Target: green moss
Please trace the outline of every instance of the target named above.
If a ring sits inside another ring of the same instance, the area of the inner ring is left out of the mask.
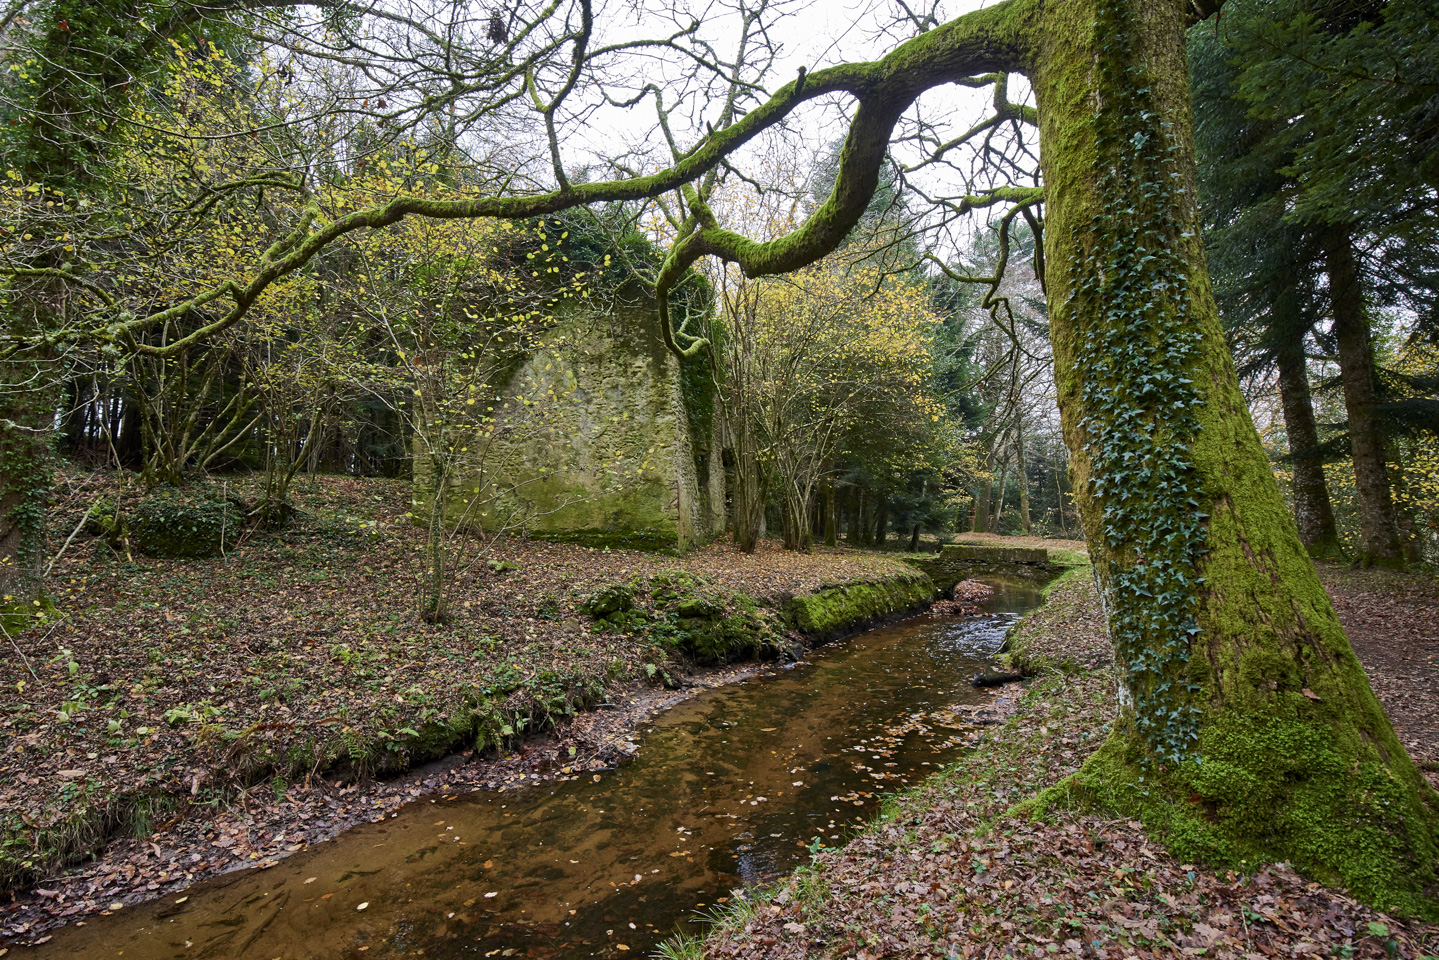
[[[810,594],[793,598],[787,605],[786,618],[812,642],[826,642],[853,632],[883,617],[920,607],[933,599],[937,592],[933,582],[926,574],[917,573],[877,581],[852,583],[823,588]]]
[[[753,599],[741,593],[716,589],[707,579],[677,570],[662,571],[648,580],[638,579],[631,584],[611,587],[589,595],[580,602],[580,610],[595,619],[596,629],[622,632],[674,650],[701,664],[723,663],[746,657],[774,655],[785,647],[785,624],[771,611],[765,610]]]
[[[1094,806],[1138,819],[1180,859],[1243,870],[1285,858],[1307,876],[1350,891],[1382,910],[1439,919],[1439,889],[1434,868],[1439,859],[1433,828],[1439,825],[1439,806],[1424,801],[1411,783],[1403,783],[1377,755],[1365,761],[1336,743],[1330,724],[1300,719],[1236,717],[1228,714],[1205,725],[1200,747],[1204,760],[1166,767],[1149,764],[1132,731],[1118,730],[1073,776],[1014,809],[1014,814],[1039,818],[1054,806]]]
[[[242,532],[246,518],[241,510],[229,501],[211,497],[202,491],[165,488],[148,495],[133,506],[123,519],[131,545],[144,555],[167,559],[187,559],[219,556],[227,545],[233,546]]]
[[[28,601],[14,600],[0,604],[0,627],[7,635],[14,636],[31,626],[50,623],[61,616],[59,609],[48,596],[42,596]]]

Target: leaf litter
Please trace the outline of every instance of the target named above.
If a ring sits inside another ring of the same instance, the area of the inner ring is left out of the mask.
[[[1299,875],[1286,864],[1267,864],[1248,876],[1176,861],[1135,822],[1062,809],[1037,824],[1003,816],[1013,805],[1074,771],[1107,734],[1114,684],[1101,610],[1090,577],[1077,576],[1055,586],[1046,605],[1022,620],[1013,665],[1042,674],[973,752],[897,801],[844,848],[819,851],[811,865],[724,915],[702,944],[707,958],[723,958],[888,957],[987,958],[1042,956],[1113,958],[1424,957],[1439,955],[1439,925],[1390,917]],[[1420,761],[1433,755],[1433,689],[1435,588],[1420,577],[1331,569],[1323,571],[1342,620],[1404,742]]]
[[[635,752],[632,731],[645,717],[694,692],[754,672],[748,664],[688,673],[668,647],[589,629],[578,604],[593,591],[675,569],[773,605],[824,586],[910,571],[895,558],[836,548],[795,555],[767,543],[752,557],[717,543],[680,557],[526,541],[491,544],[492,564],[476,563],[454,584],[452,621],[427,627],[413,614],[425,533],[405,520],[410,485],[399,481],[308,477],[297,482],[298,519],[282,533],[243,541],[219,560],[166,561],[124,556],[98,540],[75,542],[56,565],[51,586],[66,617],[15,637],[17,655],[0,663],[0,884],[11,896],[0,908],[0,943],[32,942],[48,928],[163,895],[215,874],[267,865],[356,824],[380,819],[418,798],[597,774]],[[414,763],[414,742],[470,711],[479,696],[509,728],[498,751],[442,745],[438,762]],[[61,474],[51,521],[63,540],[98,494],[117,492],[113,476]],[[651,668],[659,663],[684,689],[661,689]]]

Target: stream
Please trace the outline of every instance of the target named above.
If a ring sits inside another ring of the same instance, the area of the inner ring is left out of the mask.
[[[699,932],[706,916],[749,886],[778,878],[808,859],[816,844],[836,845],[874,815],[882,797],[930,775],[978,739],[993,692],[972,689],[967,679],[987,667],[1013,620],[1040,602],[1039,586],[1031,581],[987,576],[994,593],[976,618],[915,617],[818,650],[802,663],[703,692],[642,726],[639,753],[617,769],[515,790],[420,798],[384,821],[363,825],[262,870],[230,874],[107,917],[58,930],[44,948],[16,950],[15,957],[233,958],[524,957],[559,958],[645,956],[675,931]]]

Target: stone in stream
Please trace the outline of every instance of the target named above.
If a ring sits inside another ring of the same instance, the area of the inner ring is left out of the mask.
[[[996,687],[1007,683],[1021,681],[1025,678],[1022,674],[996,671],[987,671],[973,676],[970,681],[972,686],[980,688]]]

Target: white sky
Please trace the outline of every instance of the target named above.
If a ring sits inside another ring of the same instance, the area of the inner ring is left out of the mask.
[[[881,35],[881,28],[897,10],[889,0],[784,0],[768,33],[780,52],[762,84],[770,92],[792,81],[801,66],[811,71],[839,63],[879,59],[902,41],[900,34]],[[600,106],[562,147],[570,166],[623,152],[624,146],[636,153],[650,152],[656,165],[668,159],[655,128],[652,101],[628,109]],[[739,156],[749,167],[758,156],[778,152],[797,165],[805,166],[844,134],[853,103],[834,97],[811,102],[793,113],[784,130],[761,140]],[[949,85],[926,92],[919,102],[928,119],[945,119],[953,134],[963,130],[985,115],[992,92]],[[711,5],[690,8],[701,18],[701,33],[723,59],[732,57],[736,46],[739,22],[733,12]],[[655,17],[633,7],[630,18],[601,27],[606,42],[660,33]],[[652,75],[619,80],[636,88],[647,80],[662,84],[666,90],[682,91],[685,66],[655,61]],[[940,22],[986,5],[976,0],[951,0],[939,9]],[[675,133],[683,148],[692,144],[702,128],[690,117],[690,124],[677,123]],[[1019,78],[1013,79],[1010,98],[1023,99],[1028,92]],[[915,159],[900,152],[901,163]],[[932,180],[925,187],[938,187]]]

